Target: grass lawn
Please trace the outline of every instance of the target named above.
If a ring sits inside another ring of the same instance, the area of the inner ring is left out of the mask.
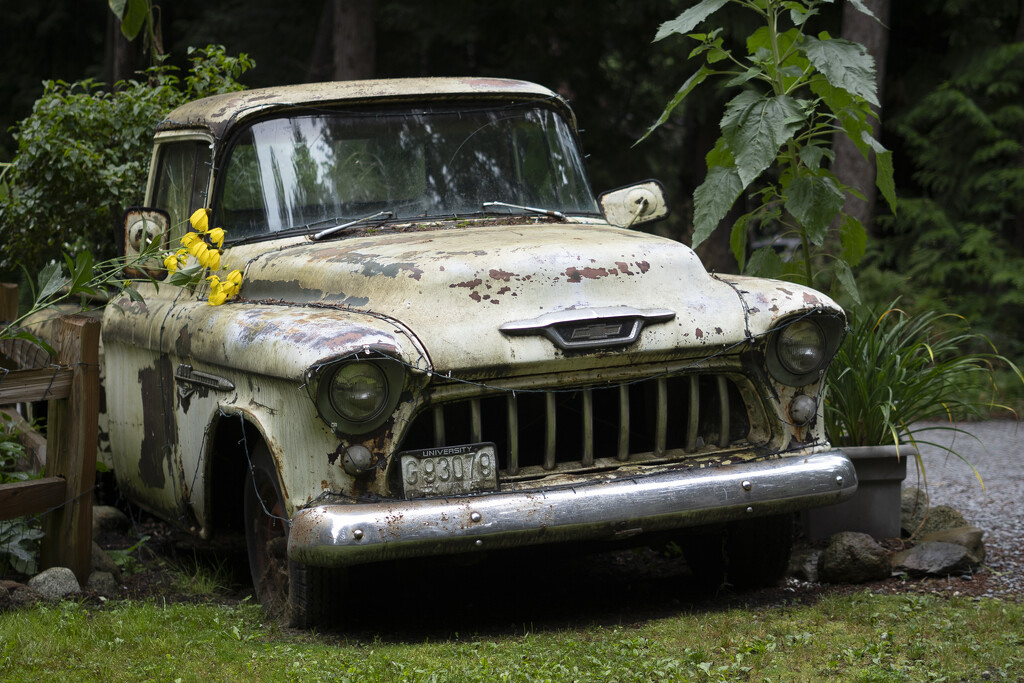
[[[418,642],[390,640],[386,632],[365,640],[337,632],[314,633],[285,631],[266,621],[259,606],[246,603],[236,605],[111,602],[101,606],[68,602],[0,614],[0,681],[222,681],[245,680],[436,681],[733,681],[815,681],[819,680],[916,681],[1024,680],[1024,605],[995,600],[913,595],[876,595],[866,592],[826,596],[815,604],[688,613],[625,625],[590,625],[534,631],[527,627],[516,635],[462,635]]]

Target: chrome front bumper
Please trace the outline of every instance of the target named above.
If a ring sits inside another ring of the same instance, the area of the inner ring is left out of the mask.
[[[521,492],[500,492],[453,498],[403,500],[364,504],[333,504],[300,509],[292,519],[287,552],[292,560],[319,566],[337,567],[385,560],[570,541],[610,538],[794,511],[841,502],[856,493],[857,481],[853,463],[839,451],[718,467],[677,469],[627,477],[611,477],[589,484]]]

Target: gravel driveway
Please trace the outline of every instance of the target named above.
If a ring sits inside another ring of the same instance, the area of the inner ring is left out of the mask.
[[[937,447],[920,445],[931,505],[947,504],[960,511],[969,523],[984,530],[987,553],[986,565],[992,572],[987,595],[1021,599],[1024,595],[1024,424],[1009,420],[958,424],[968,434],[959,434],[940,430],[928,431],[919,437],[940,444],[948,444],[976,468],[984,483],[983,489],[970,465]],[[921,486],[918,469],[910,463],[904,486]]]

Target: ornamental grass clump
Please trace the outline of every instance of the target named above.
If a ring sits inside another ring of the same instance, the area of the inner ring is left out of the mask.
[[[830,367],[825,412],[826,429],[832,443],[837,446],[912,445],[915,449],[922,444],[938,447],[964,459],[952,446],[927,440],[927,434],[942,431],[971,436],[957,425],[959,421],[988,418],[995,412],[1013,410],[994,401],[996,389],[994,371],[997,366],[1008,367],[1021,382],[1024,378],[1016,365],[999,353],[985,336],[972,332],[966,319],[956,314],[939,314],[935,310],[911,315],[896,307],[894,302],[881,315],[866,308],[850,310],[850,332]]]

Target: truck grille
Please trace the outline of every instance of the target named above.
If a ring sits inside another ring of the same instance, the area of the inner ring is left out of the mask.
[[[402,449],[407,450],[493,441],[497,448],[502,477],[542,474],[558,470],[613,466],[622,462],[682,457],[731,447],[748,437],[751,417],[735,381],[724,375],[677,375],[612,386],[559,390],[515,391],[436,404],[420,412],[403,438]]]

